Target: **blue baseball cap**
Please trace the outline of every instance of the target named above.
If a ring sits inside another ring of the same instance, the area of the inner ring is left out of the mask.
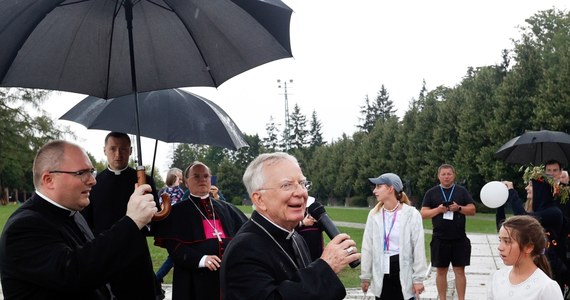
[[[398,193],[402,191],[403,189],[403,185],[401,180],[399,176],[393,173],[385,173],[376,178],[369,178],[370,182],[376,185],[381,185],[383,184],[394,187],[394,188]]]

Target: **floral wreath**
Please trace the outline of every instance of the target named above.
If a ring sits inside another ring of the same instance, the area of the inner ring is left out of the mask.
[[[540,166],[529,166],[525,168],[523,178],[524,182],[528,184],[531,180],[535,180],[538,182],[546,182],[552,186],[553,192],[552,191],[553,197],[559,199],[561,204],[565,204],[570,197],[570,186],[565,185],[561,185],[559,182],[555,181],[553,177],[545,173],[545,169],[544,164]],[[525,167],[523,166],[521,170]]]

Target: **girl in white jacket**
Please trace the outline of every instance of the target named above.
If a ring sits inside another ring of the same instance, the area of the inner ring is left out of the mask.
[[[421,215],[415,208],[409,205],[409,199],[403,191],[403,184],[398,175],[391,173],[385,173],[378,177],[368,179],[375,185],[374,193],[379,203],[370,211],[365,228],[361,252],[361,287],[365,294],[370,289],[376,299],[412,299],[424,291],[423,283],[427,270],[424,241],[424,232]]]

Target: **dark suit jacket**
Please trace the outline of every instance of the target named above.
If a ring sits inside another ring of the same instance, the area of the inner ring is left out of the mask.
[[[228,246],[222,261],[220,275],[222,298],[228,300],[245,299],[292,299],[296,300],[321,299],[333,300],[338,299],[344,299],[346,291],[338,277],[326,262],[320,258],[312,262],[305,268],[298,268],[299,263],[294,264],[294,254],[291,245],[291,241],[287,242],[287,233],[269,222],[254,210],[250,221],[246,222]],[[304,245],[305,256],[309,257],[308,251]],[[261,224],[263,229],[256,225]],[[277,244],[281,244],[281,249]]]
[[[108,299],[108,291],[104,284],[113,279],[113,275],[121,270],[139,256],[144,255],[142,244],[146,244],[146,239],[140,234],[137,226],[129,217],[123,217],[109,230],[88,241],[75,222],[69,211],[56,207],[39,196],[35,195],[14,212],[5,225],[0,241],[0,272],[3,294],[6,299],[75,299]]]

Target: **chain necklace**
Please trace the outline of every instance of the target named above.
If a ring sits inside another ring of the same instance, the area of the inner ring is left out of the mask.
[[[210,204],[212,209],[212,213],[213,219],[214,224],[211,223],[206,216],[199,208],[196,203],[194,203],[193,199],[189,197],[190,202],[192,203],[208,224],[214,231],[213,235],[216,236],[219,242],[222,242],[221,236],[221,232],[218,231],[216,225],[215,211],[213,206],[211,198],[209,198]]]
[[[277,241],[265,228],[255,221],[256,220],[251,219],[251,221],[265,232],[275,243],[287,257],[290,261],[295,267],[298,271],[299,268],[295,262],[285,250]]]

